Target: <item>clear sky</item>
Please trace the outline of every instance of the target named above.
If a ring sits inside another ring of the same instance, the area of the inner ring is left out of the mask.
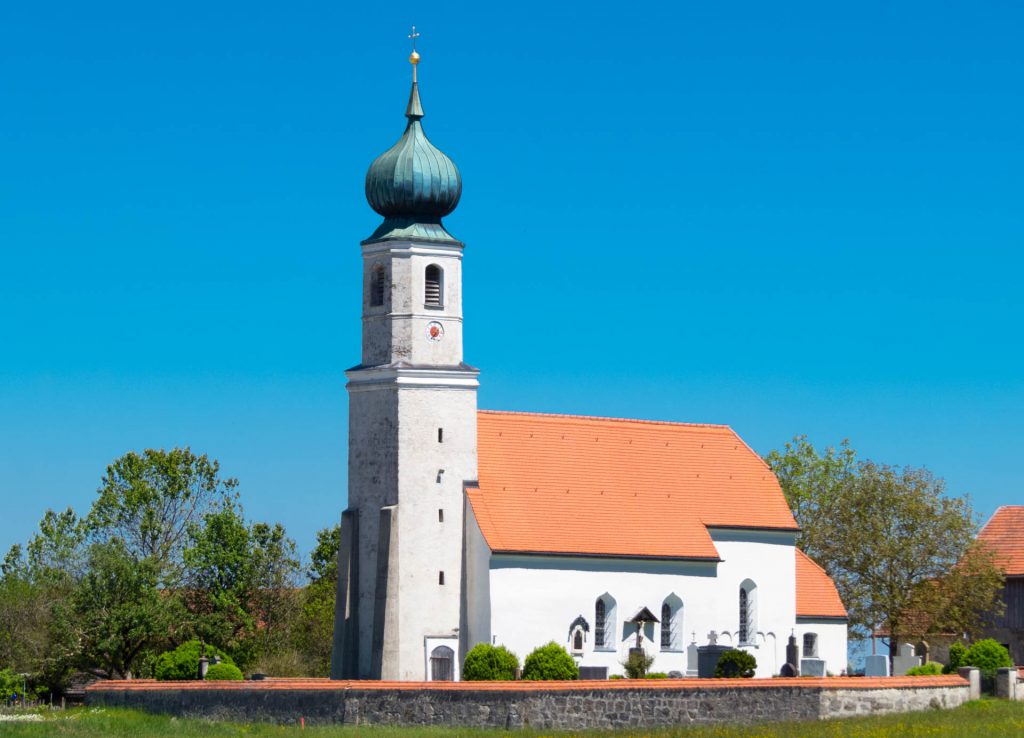
[[[128,450],[188,444],[219,459],[226,474],[238,477],[249,516],[283,523],[306,551],[316,529],[335,523],[345,503],[347,405],[342,371],[359,362],[360,243],[380,222],[362,195],[366,166],[402,134],[409,81],[407,26],[419,26],[425,131],[462,169],[465,196],[446,226],[465,243],[466,358],[481,372],[480,407],[728,423],[762,454],[802,432],[821,445],[848,438],[863,456],[890,463],[929,466],[956,494],[969,492],[985,517],[1000,503],[1024,503],[1020,469],[1024,439],[1024,256],[1024,5],[1018,2],[515,2],[120,2],[0,3],[0,550],[29,536],[46,507],[87,509],[107,463]]]

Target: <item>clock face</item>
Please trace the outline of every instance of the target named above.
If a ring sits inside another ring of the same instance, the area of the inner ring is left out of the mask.
[[[426,331],[427,339],[432,342],[437,342],[441,341],[444,335],[444,329],[442,323],[435,321],[431,321],[427,326]]]

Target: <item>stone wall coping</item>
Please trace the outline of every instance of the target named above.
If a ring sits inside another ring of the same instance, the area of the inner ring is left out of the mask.
[[[363,692],[398,691],[527,693],[533,692],[652,690],[707,690],[781,688],[841,690],[858,689],[903,689],[964,686],[969,683],[957,674],[909,677],[811,677],[748,679],[692,679],[533,681],[477,682],[425,682],[280,678],[249,681],[197,681],[113,680],[97,682],[85,688],[88,693],[111,692],[241,691],[254,692],[279,691],[342,691]]]

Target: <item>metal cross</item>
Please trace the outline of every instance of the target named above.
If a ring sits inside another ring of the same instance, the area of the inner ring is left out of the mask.
[[[416,28],[413,24],[411,34],[407,37],[411,40],[412,46],[412,51],[416,50],[415,43],[416,45],[416,39],[421,35],[416,32]]]

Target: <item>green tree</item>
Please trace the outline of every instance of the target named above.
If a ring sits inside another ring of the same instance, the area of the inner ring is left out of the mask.
[[[818,519],[823,505],[827,504],[841,494],[842,487],[856,475],[856,453],[845,439],[838,448],[828,447],[819,452],[805,436],[797,436],[781,450],[773,450],[766,456],[766,460],[778,479],[798,525],[801,529],[797,542],[801,549],[817,561],[821,556],[823,532],[813,523]]]
[[[974,543],[978,525],[967,497],[947,496],[944,482],[925,469],[896,467],[856,460],[856,453],[845,443],[839,448],[819,452],[803,437],[798,437],[782,451],[772,452],[765,458],[778,476],[802,531],[800,545],[832,576],[850,616],[850,627],[864,635],[883,625],[892,633],[890,649],[894,655],[902,639],[918,635],[922,623],[953,632],[974,632],[983,622],[984,614],[997,608],[1001,577],[990,555]]]
[[[299,566],[294,544],[279,524],[272,526],[262,523],[247,524],[239,506],[227,504],[190,526],[188,543],[183,555],[186,571],[185,600],[193,618],[197,635],[228,650],[240,665],[248,666],[261,656],[289,647],[289,627],[294,619],[298,605],[295,581]]]
[[[70,614],[79,637],[81,662],[86,666],[96,665],[113,678],[131,679],[148,650],[166,641],[174,618],[173,599],[162,596],[159,588],[160,564],[154,557],[137,560],[119,539],[95,544],[89,548],[87,562],[88,570],[74,591]]]
[[[86,525],[94,540],[121,539],[128,553],[138,561],[151,560],[159,565],[162,578],[169,581],[176,575],[191,527],[212,512],[235,499],[236,479],[220,479],[218,462],[193,453],[188,447],[165,450],[147,449],[141,453],[129,452],[108,466],[96,499],[86,519]]]
[[[294,629],[296,646],[302,655],[309,676],[328,676],[330,671],[337,578],[337,554],[340,541],[340,524],[331,528],[318,531],[316,545],[311,555],[311,564],[307,570],[311,582],[302,591],[301,606]]]

